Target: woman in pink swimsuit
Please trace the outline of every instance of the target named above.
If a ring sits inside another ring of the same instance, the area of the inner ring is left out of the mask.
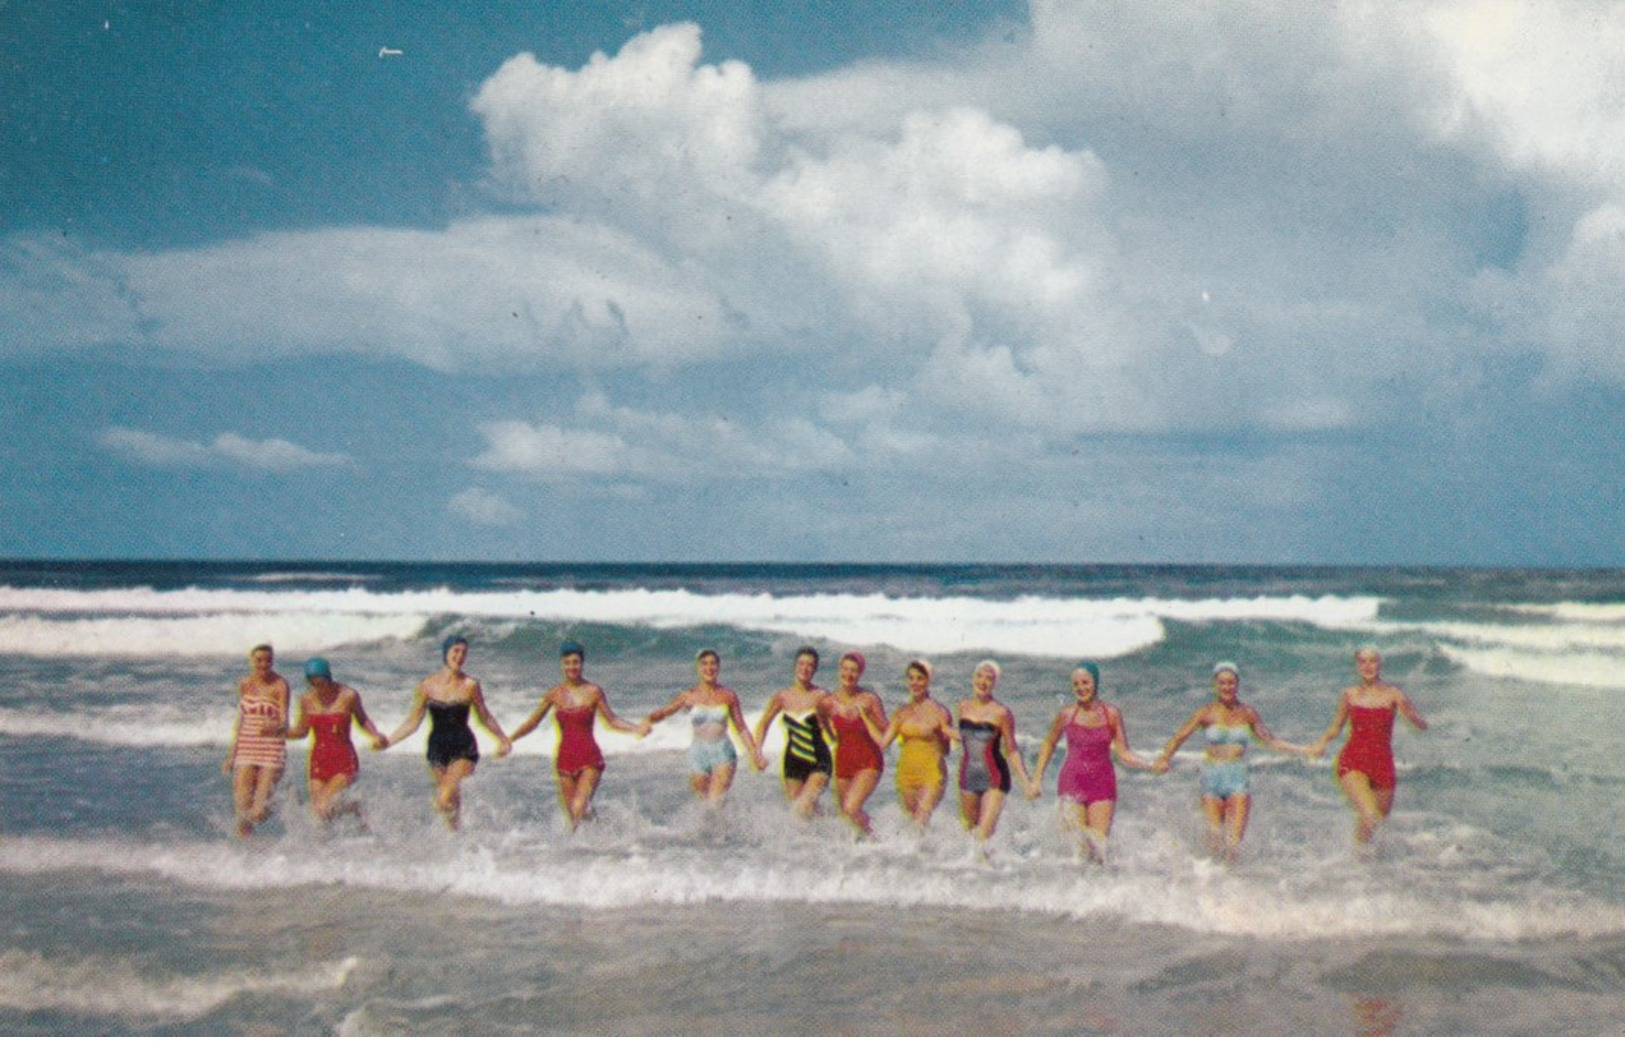
[[[1057,793],[1067,825],[1077,834],[1080,853],[1101,864],[1105,861],[1106,842],[1112,826],[1117,792],[1113,753],[1124,765],[1152,771],[1155,765],[1131,752],[1119,709],[1098,698],[1099,668],[1094,662],[1082,662],[1073,670],[1071,679],[1075,702],[1058,712],[1042,744],[1027,795],[1032,800],[1040,796],[1043,774],[1061,739],[1065,738],[1068,751],[1057,782]]]
[[[605,767],[604,759],[593,734],[594,720],[601,717],[609,728],[643,737],[649,732],[649,725],[631,723],[614,714],[601,687],[583,679],[585,647],[572,639],[560,646],[560,666],[563,682],[546,692],[533,714],[517,727],[509,739],[514,742],[534,731],[550,712],[554,711],[559,734],[559,742],[554,761],[559,799],[572,831],[592,815],[591,802]]]

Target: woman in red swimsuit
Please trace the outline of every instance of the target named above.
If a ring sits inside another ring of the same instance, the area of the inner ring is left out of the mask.
[[[579,642],[567,641],[560,647],[560,665],[563,682],[545,693],[536,709],[510,736],[510,742],[516,742],[536,729],[550,711],[554,712],[559,734],[559,741],[554,762],[560,802],[568,819],[570,830],[574,831],[583,820],[591,817],[591,801],[606,765],[593,733],[595,717],[602,717],[607,726],[618,731],[645,736],[649,731],[649,725],[629,723],[613,712],[602,689],[583,678],[585,650]]]
[[[1358,816],[1354,839],[1362,846],[1369,843],[1376,830],[1391,812],[1397,783],[1391,744],[1392,731],[1396,715],[1401,715],[1417,730],[1427,730],[1427,722],[1403,692],[1380,679],[1381,657],[1375,649],[1366,646],[1355,654],[1355,666],[1361,682],[1342,692],[1334,719],[1321,739],[1310,748],[1312,755],[1319,758],[1348,722],[1351,734],[1337,758],[1336,773],[1340,784]]]
[[[883,753],[870,731],[885,733],[889,723],[883,703],[874,693],[857,685],[866,664],[862,655],[854,651],[845,654],[839,661],[837,686],[831,695],[830,721],[837,740],[834,758],[834,781],[839,810],[863,838],[872,835],[871,821],[863,806],[877,788],[884,766]]]
[[[382,750],[389,743],[365,713],[359,694],[352,688],[334,681],[329,663],[324,658],[311,658],[306,662],[305,672],[309,687],[299,700],[295,724],[287,731],[287,739],[294,740],[313,735],[308,768],[308,788],[312,813],[322,822],[329,822],[341,813],[360,815],[359,805],[340,799],[358,774],[359,762],[350,738],[352,720],[371,737],[373,750]]]

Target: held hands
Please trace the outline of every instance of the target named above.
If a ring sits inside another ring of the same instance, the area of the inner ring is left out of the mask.
[[[1033,801],[1039,798],[1041,794],[1041,782],[1036,778],[1029,782],[1026,788],[1026,794],[1029,801]]]
[[[1168,754],[1164,753],[1157,758],[1151,765],[1152,771],[1158,775],[1167,773],[1170,768],[1170,758]]]
[[[495,754],[497,758],[504,758],[511,754],[513,750],[513,742],[505,736],[498,739],[498,746]]]
[[[390,745],[388,738],[380,734],[372,737],[371,742],[372,751],[379,752],[386,750]]]

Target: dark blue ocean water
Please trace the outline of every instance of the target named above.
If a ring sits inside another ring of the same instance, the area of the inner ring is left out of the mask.
[[[11,1032],[1247,1032],[1616,1032],[1625,1026],[1625,844],[1616,809],[1625,787],[1625,740],[1608,723],[1625,688],[1625,573],[1168,567],[20,562],[0,565],[0,896],[10,928],[0,952],[0,1030]],[[1254,815],[1240,864],[1221,867],[1201,850],[1194,744],[1164,777],[1123,770],[1109,867],[1079,864],[1050,800],[1011,799],[987,860],[974,853],[947,801],[923,837],[906,826],[886,775],[872,803],[880,840],[857,846],[833,815],[800,825],[786,815],[775,771],[740,774],[721,819],[706,817],[687,790],[681,718],[642,738],[600,735],[609,762],[594,825],[568,836],[554,804],[550,723],[504,761],[487,756],[468,785],[464,831],[450,836],[430,811],[421,733],[386,754],[365,753],[357,789],[370,830],[317,828],[305,812],[302,746],[292,747],[277,817],[248,844],[232,840],[224,756],[247,647],[273,642],[285,676],[319,652],[388,729],[452,632],[465,634],[493,713],[511,729],[555,680],[560,639],[586,642],[589,671],[623,716],[639,717],[691,682],[694,650],[715,646],[752,722],[803,642],[825,651],[827,685],[839,650],[864,651],[869,685],[896,707],[910,656],[934,659],[936,697],[951,705],[967,695],[974,663],[993,656],[1029,763],[1079,657],[1095,658],[1137,750],[1154,752],[1205,698],[1214,659],[1240,662],[1244,696],[1287,741],[1309,742],[1326,727],[1359,645],[1382,647],[1385,677],[1407,690],[1432,727],[1397,732],[1398,807],[1373,852],[1359,856],[1330,765],[1253,750]]]

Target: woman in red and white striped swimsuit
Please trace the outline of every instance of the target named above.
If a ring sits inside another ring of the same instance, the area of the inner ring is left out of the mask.
[[[246,837],[270,815],[270,799],[285,764],[285,743],[290,695],[288,683],[273,670],[274,656],[270,645],[258,645],[249,654],[252,671],[239,681],[238,719],[222,771],[233,777],[233,792],[237,836]]]

